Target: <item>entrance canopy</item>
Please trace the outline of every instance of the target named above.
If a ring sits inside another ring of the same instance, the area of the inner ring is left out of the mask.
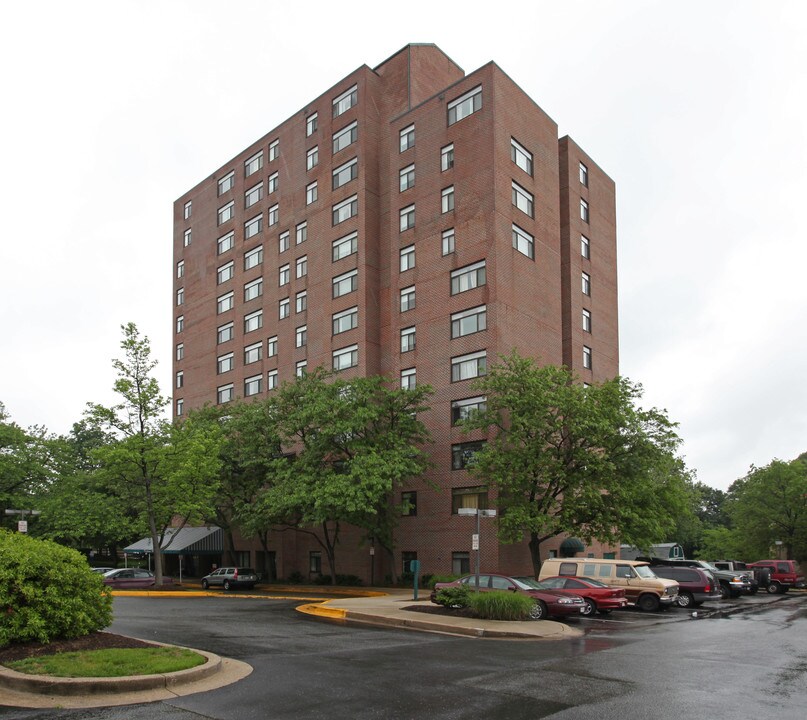
[[[220,555],[223,551],[223,534],[221,528],[214,526],[208,527],[184,527],[180,529],[171,528],[167,530],[160,544],[163,554],[212,555]],[[151,538],[145,538],[123,549],[126,554],[153,554],[153,547]]]

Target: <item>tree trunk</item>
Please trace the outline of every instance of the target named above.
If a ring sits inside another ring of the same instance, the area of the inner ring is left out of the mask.
[[[542,542],[537,533],[531,532],[530,534],[529,547],[534,570],[534,576],[538,579],[542,563],[540,555],[540,546]]]
[[[146,484],[146,491],[148,522],[152,543],[153,558],[154,564],[155,585],[159,587],[163,586],[162,555],[162,550],[160,544],[160,538],[157,531],[152,492],[150,483],[147,479]]]
[[[324,545],[331,574],[331,584],[336,586],[335,546],[338,538],[339,527],[337,522],[332,539],[326,522],[323,522]]]
[[[235,555],[234,542],[232,529],[229,525],[225,527],[224,533],[226,546],[225,551],[226,555],[229,559],[229,564],[234,566],[238,564]]]

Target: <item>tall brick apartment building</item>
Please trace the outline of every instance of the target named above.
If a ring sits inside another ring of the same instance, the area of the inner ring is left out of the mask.
[[[380,374],[399,379],[403,387],[426,382],[435,389],[431,411],[422,416],[434,437],[432,472],[404,488],[413,510],[400,521],[395,563],[419,559],[424,573],[467,569],[476,519],[456,512],[487,501],[486,493],[462,466],[482,435],[467,435],[453,423],[483,400],[471,385],[499,356],[515,349],[544,363],[567,365],[589,383],[618,374],[617,286],[614,182],[568,136],[558,140],[556,123],[493,62],[467,75],[435,45],[408,45],[373,69],[361,66],[177,199],[174,210],[174,412],[178,416],[199,405],[262,396],[306,369],[322,365],[351,375]],[[274,562],[279,575],[318,570],[318,546],[301,534],[277,533],[270,558],[243,540],[241,560],[263,568]],[[529,573],[531,566],[526,545],[498,545],[494,520],[482,519],[482,567]],[[384,559],[347,537],[340,544],[338,571],[378,579],[389,572]]]

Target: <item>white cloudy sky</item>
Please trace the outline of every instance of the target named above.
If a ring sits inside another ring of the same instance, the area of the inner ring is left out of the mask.
[[[493,59],[603,166],[617,183],[622,373],[646,386],[645,403],[665,408],[679,423],[687,462],[705,483],[724,488],[754,464],[807,451],[807,387],[801,377],[807,355],[805,332],[807,241],[802,211],[807,195],[806,3],[795,1],[693,0],[569,0],[498,3],[412,1],[398,6],[375,2],[145,1],[33,0],[4,7],[0,62],[3,69],[0,152],[3,211],[0,398],[16,422],[66,433],[90,400],[109,403],[122,322],[133,321],[152,339],[164,391],[170,389],[172,204],[175,198],[359,65],[374,66],[409,42],[434,42],[468,72]]]

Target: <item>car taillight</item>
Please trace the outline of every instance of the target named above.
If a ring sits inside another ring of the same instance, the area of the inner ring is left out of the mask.
[[[233,575],[233,579],[237,579],[238,575],[238,571],[239,570],[235,569]]]
[[[708,593],[711,592],[711,588],[709,584],[706,584],[704,590],[704,592]]]

